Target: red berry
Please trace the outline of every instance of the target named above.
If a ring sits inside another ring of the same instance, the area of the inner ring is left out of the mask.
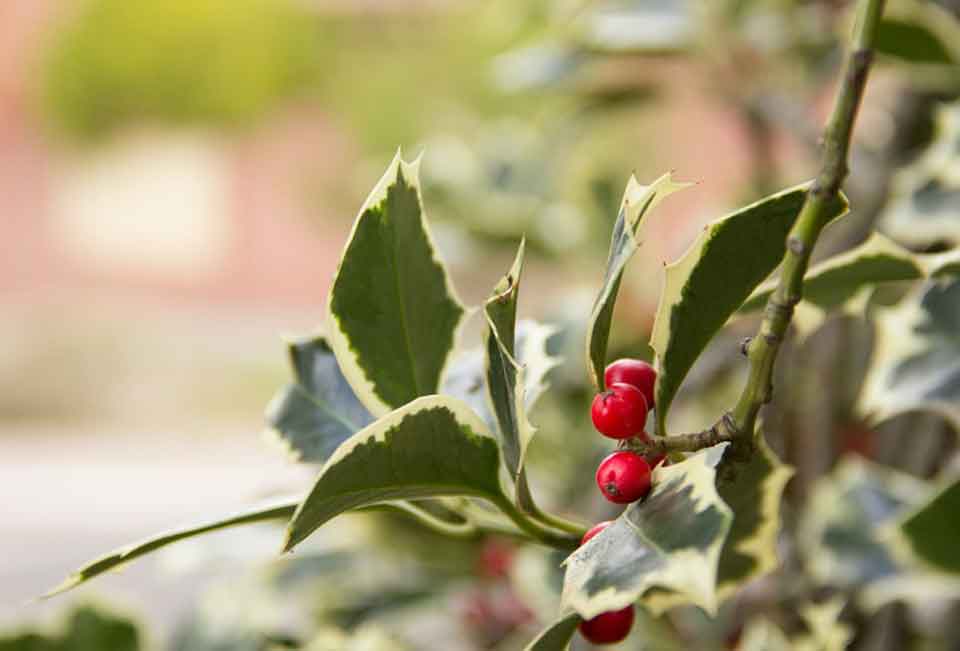
[[[514,546],[506,541],[495,538],[485,540],[480,550],[477,565],[477,570],[480,575],[491,579],[507,577],[513,561],[514,553]]]
[[[633,452],[627,451],[618,451],[605,458],[599,466],[596,475],[597,483],[605,498],[614,503],[623,504],[634,502],[646,496],[651,487],[651,469],[644,457]]]
[[[641,391],[632,385],[616,383],[608,386],[607,391],[599,394],[594,398],[591,409],[592,420],[597,430],[605,436],[616,439],[624,439],[643,433],[647,416],[647,403]]]
[[[606,612],[580,623],[579,629],[584,638],[595,644],[610,644],[619,642],[626,638],[633,624],[635,614],[633,604],[621,610]]]
[[[612,521],[604,521],[596,524],[585,533],[582,539],[580,544],[582,545],[588,542],[592,538],[598,534],[611,524],[612,524]]]
[[[646,361],[631,359],[621,359],[611,363],[606,368],[604,378],[607,386],[617,383],[624,383],[632,385],[639,389],[644,395],[650,408],[654,408],[654,388],[657,374],[654,368]]]

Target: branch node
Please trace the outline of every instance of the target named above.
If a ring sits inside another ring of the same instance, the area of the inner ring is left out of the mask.
[[[748,356],[750,344],[753,338],[749,336],[743,338],[740,345],[740,351],[743,356]]]
[[[793,253],[798,256],[802,256],[805,252],[806,246],[800,237],[796,235],[791,235],[787,241],[787,248]]]

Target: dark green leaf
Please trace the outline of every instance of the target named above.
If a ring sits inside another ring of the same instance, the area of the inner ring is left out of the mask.
[[[135,559],[178,541],[222,529],[252,523],[275,520],[287,520],[294,512],[300,499],[287,499],[273,501],[258,507],[249,509],[234,515],[198,525],[175,530],[150,537],[141,541],[118,549],[90,562],[72,574],[62,583],[43,596],[51,597],[71,589],[94,577],[119,567]]]
[[[274,396],[266,410],[266,419],[279,438],[298,460],[311,463],[323,463],[343,441],[374,419],[357,399],[338,366],[334,355],[324,338],[318,336],[289,342],[288,349],[295,380],[285,386]]]
[[[878,53],[898,58],[913,63],[951,64],[954,60],[950,51],[935,33],[927,26],[911,21],[894,18],[886,18],[881,23],[876,34],[875,49]]]
[[[477,496],[495,500],[503,497],[499,479],[500,452],[496,441],[478,416],[462,401],[443,396],[427,396],[416,400],[379,419],[343,443],[324,465],[307,498],[301,503],[288,527],[284,550],[289,550],[330,519],[348,510],[394,500],[457,495]]]
[[[552,623],[537,636],[530,644],[525,647],[524,651],[566,651],[582,619],[574,613],[566,616]]]
[[[914,557],[919,559],[927,566],[941,571],[960,575],[960,556],[957,552],[957,542],[960,538],[960,480],[956,479],[946,485],[916,510],[907,516],[900,524],[901,539],[907,544]]]
[[[564,606],[572,609],[586,619],[603,612],[623,608],[641,598],[652,588],[663,588],[671,593],[670,606],[678,602],[678,596],[686,603],[695,604],[711,613],[715,612],[717,605],[716,583],[719,557],[733,518],[731,510],[718,495],[715,483],[715,471],[709,454],[703,451],[678,464],[656,468],[654,475],[654,486],[649,496],[642,502],[631,504],[616,521],[568,557],[562,598]],[[663,609],[652,593],[645,605],[655,612]]]
[[[718,587],[719,599],[723,599],[745,583],[778,567],[777,546],[780,523],[780,506],[785,485],[793,474],[793,469],[782,464],[761,435],[757,440],[757,447],[749,462],[736,468],[736,473],[732,481],[720,481],[718,491],[721,498],[733,511],[734,517],[732,525],[721,552],[718,574]]]
[[[586,342],[587,366],[595,384],[601,391],[604,387],[603,377],[612,318],[618,291],[626,264],[640,245],[640,231],[646,217],[658,203],[671,194],[691,184],[673,182],[672,177],[669,173],[662,176],[648,186],[641,186],[633,176],[629,179],[613,230],[604,279],[599,293],[594,303],[587,326]]]
[[[708,225],[685,254],[666,268],[666,280],[657,311],[650,343],[657,353],[658,377],[655,396],[658,433],[665,434],[667,413],[680,386],[693,364],[712,338],[757,286],[771,274],[783,258],[787,235],[804,201],[807,185],[784,191],[727,215]],[[848,203],[842,197],[830,209],[832,219],[846,213]]]
[[[75,609],[70,615],[64,631],[56,634],[26,633],[6,638],[0,636],[0,651],[138,651],[141,647],[140,636],[136,625],[128,619],[103,612],[88,606],[83,606]]]
[[[375,415],[383,415],[422,395],[436,394],[459,327],[464,316],[464,309],[454,292],[446,271],[439,261],[427,227],[421,204],[418,176],[419,160],[409,164],[402,161],[398,154],[361,209],[331,288],[328,304],[328,339],[341,369],[360,401]]]

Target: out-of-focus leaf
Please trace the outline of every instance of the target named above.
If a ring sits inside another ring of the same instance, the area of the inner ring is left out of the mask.
[[[960,61],[957,42],[960,37],[960,27],[953,16],[935,3],[918,0],[898,0],[890,3],[878,28],[874,48],[878,53],[909,64],[928,65],[954,65]]]
[[[960,154],[960,102],[942,107],[937,114],[937,134],[932,144],[919,159],[896,174],[893,180],[891,198],[880,220],[880,228],[895,239],[911,246],[924,247],[939,243],[960,244]]]
[[[783,464],[761,436],[757,440],[757,448],[748,463],[737,467],[735,477],[730,481],[720,481],[718,487],[719,496],[734,512],[733,522],[721,552],[718,571],[718,599],[723,600],[743,584],[776,568],[778,564],[777,546],[780,523],[780,506],[785,485],[793,475],[793,469]]]
[[[399,152],[362,207],[339,265],[329,296],[327,314],[329,343],[344,374],[360,401],[376,416],[382,416],[422,395],[436,394],[465,311],[454,291],[447,272],[439,260],[427,226],[421,202],[418,175],[419,159],[411,163],[402,162]]]
[[[280,521],[290,519],[301,498],[282,498],[241,512],[233,515],[194,526],[187,527],[156,535],[118,549],[90,562],[70,575],[65,581],[44,595],[44,597],[51,597],[71,589],[90,579],[106,572],[120,567],[133,560],[178,541],[226,528],[264,521]]]
[[[288,551],[333,517],[349,510],[393,500],[460,495],[482,497],[495,500],[503,496],[499,479],[500,451],[497,442],[479,417],[464,402],[445,396],[428,396],[417,399],[374,422],[343,443],[325,464],[306,499],[301,503],[288,526],[284,550]]]
[[[725,216],[708,225],[684,255],[666,268],[666,278],[657,311],[650,342],[657,355],[658,375],[655,396],[658,434],[664,435],[669,408],[683,380],[698,357],[716,333],[759,285],[772,273],[784,256],[787,235],[804,202],[807,184],[775,194]],[[831,219],[844,215],[849,205],[841,195],[830,208]],[[744,242],[749,242],[749,256],[744,253]]]
[[[791,643],[783,631],[777,626],[766,619],[756,618],[749,622],[745,628],[743,634],[737,647],[739,651],[792,651]]]
[[[678,464],[657,468],[654,473],[654,487],[644,502],[632,503],[616,521],[573,553],[567,560],[562,603],[586,619],[607,611],[621,609],[643,597],[652,588],[663,588],[712,614],[717,608],[716,582],[720,554],[734,515],[718,494],[715,483],[716,472],[709,451],[699,453]],[[655,613],[661,610],[655,599],[645,603]]]
[[[86,606],[81,606],[72,611],[63,632],[53,634],[45,634],[33,632],[20,634],[10,637],[0,637],[0,651],[139,651],[141,647],[140,636],[136,625],[128,619]]]
[[[297,460],[310,463],[323,463],[343,441],[374,419],[356,397],[340,370],[332,351],[323,336],[289,341],[288,350],[295,380],[281,388],[268,405],[266,412],[266,420],[278,438]]]
[[[566,651],[576,631],[581,619],[577,614],[573,613],[565,616],[552,623],[537,636],[530,644],[525,647],[524,651]]]
[[[899,525],[899,538],[907,547],[913,557],[918,559],[927,566],[938,571],[960,575],[960,560],[958,556],[956,543],[960,538],[960,479],[955,479],[943,487],[915,510],[907,515]]]
[[[778,626],[767,620],[760,618],[752,620],[747,626],[738,647],[742,651],[842,651],[847,648],[853,636],[852,628],[839,620],[839,615],[844,605],[843,599],[835,598],[820,604],[806,604],[801,609],[801,615],[809,631],[790,639]]]
[[[381,630],[370,626],[366,626],[350,633],[334,629],[325,630],[318,633],[312,641],[305,647],[303,651],[406,651],[410,648],[402,644]]]
[[[854,587],[894,575],[899,571],[896,561],[882,541],[880,533],[884,526],[894,522],[909,508],[922,500],[928,489],[924,483],[904,474],[872,464],[857,457],[844,459],[835,470],[816,483],[801,520],[798,541],[807,569],[815,581],[822,585],[832,585],[844,588]]]
[[[630,2],[609,1],[596,4],[585,11],[573,27],[575,40],[584,48],[601,53],[630,54],[660,54],[684,51],[691,46],[695,35],[696,20],[693,3],[686,0],[643,0]]]
[[[583,53],[567,45],[553,42],[544,42],[530,45],[507,52],[495,58],[493,62],[493,75],[498,87],[507,92],[521,92],[555,88],[559,84],[565,82],[578,71],[585,58]]]
[[[875,420],[884,420],[905,411],[926,409],[937,412],[960,427],[960,278],[926,285],[894,307],[877,311],[875,347],[859,401],[859,411]]]
[[[641,243],[640,231],[646,217],[667,196],[690,185],[673,181],[671,173],[667,173],[648,186],[641,186],[633,175],[628,182],[613,230],[604,279],[588,320],[586,341],[587,365],[596,386],[602,390],[604,386],[603,376],[606,363],[606,354],[614,308],[623,272],[627,263]]]
[[[841,254],[828,259],[811,268],[804,279],[803,300],[823,310],[835,308],[849,300],[862,288],[889,282],[909,281],[928,277],[931,270],[939,270],[941,257],[915,254],[897,244],[882,234],[874,232],[865,242]],[[740,309],[741,313],[756,311],[763,308],[776,286],[776,282],[766,282],[755,291]]]
[[[845,605],[845,599],[841,596],[835,596],[822,603],[808,604],[801,608],[801,615],[808,628],[809,633],[798,637],[793,643],[793,648],[799,651],[844,651],[849,645],[853,638],[853,630],[851,626],[841,621],[839,617]]]

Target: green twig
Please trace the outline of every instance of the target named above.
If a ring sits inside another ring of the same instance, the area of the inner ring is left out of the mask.
[[[852,131],[864,91],[873,55],[873,47],[885,0],[860,0],[850,48],[846,58],[842,81],[823,135],[821,169],[806,196],[797,219],[787,237],[785,254],[778,284],[768,301],[759,331],[744,347],[750,365],[746,384],[734,408],[710,429],[695,433],[655,439],[649,442],[631,444],[632,448],[646,452],[663,453],[695,451],[725,441],[732,441],[741,452],[749,453],[752,449],[756,420],[762,406],[772,399],[772,376],[776,358],[797,304],[801,300],[803,279],[814,247],[822,230],[830,220],[842,185],[848,173],[848,156]]]
[[[524,513],[504,494],[493,503],[523,531],[536,540],[548,546],[563,550],[573,550],[579,545],[582,535],[563,533],[553,530],[530,518]]]
[[[733,431],[737,440],[747,440],[752,436],[759,409],[772,398],[772,376],[775,360],[796,306],[802,295],[802,285],[812,251],[822,230],[831,217],[830,207],[837,199],[842,184],[848,173],[848,155],[854,123],[863,94],[873,54],[872,49],[885,0],[861,0],[841,84],[836,97],[834,106],[824,131],[821,170],[807,194],[799,215],[787,238],[787,248],[778,285],[768,301],[759,332],[748,344],[747,353],[750,364],[748,379],[740,398],[731,412]]]

